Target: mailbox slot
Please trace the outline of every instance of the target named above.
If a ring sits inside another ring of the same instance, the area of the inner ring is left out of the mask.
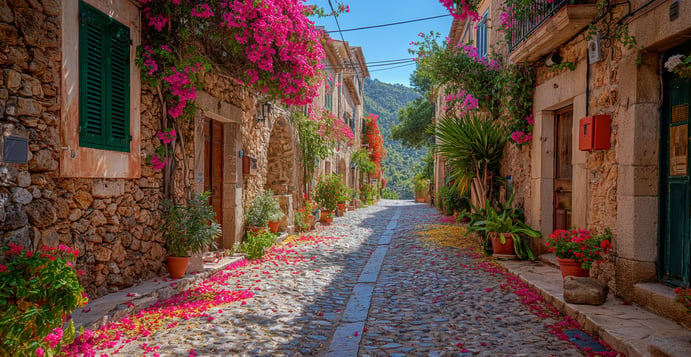
[[[257,173],[257,162],[256,158],[253,157],[248,155],[243,155],[242,160],[243,174],[246,175],[256,175]]]
[[[610,149],[610,122],[611,120],[609,115],[597,115],[583,118],[579,120],[579,150],[586,151],[605,149]]]

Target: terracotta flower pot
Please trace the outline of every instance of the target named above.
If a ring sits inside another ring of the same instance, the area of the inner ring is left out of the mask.
[[[167,256],[166,258],[169,272],[172,278],[180,278],[184,277],[188,266],[190,257],[179,257]]]
[[[344,213],[346,208],[346,204],[344,203],[337,203],[337,206],[340,212],[343,213]]]
[[[330,225],[333,221],[333,216],[329,217],[330,213],[332,216],[333,212],[334,211],[330,211],[322,210],[321,213],[320,218],[320,222],[324,223],[326,225]]]
[[[562,258],[556,257],[563,277],[569,276],[584,277],[590,277],[589,269],[582,269],[582,263],[570,258]]]
[[[418,198],[415,200],[419,203],[424,203],[425,201],[425,199],[423,198]]]
[[[280,222],[281,221],[273,221],[275,222],[269,221],[268,223],[268,227],[271,233],[277,233],[279,228]]]
[[[505,258],[514,258],[516,257],[514,245],[512,237],[510,233],[501,233],[489,232],[492,245],[493,252],[493,256],[499,256]],[[505,243],[501,244],[500,235],[504,235]]]
[[[266,228],[267,227],[254,226],[251,226],[247,227],[247,230],[255,234],[260,232]]]

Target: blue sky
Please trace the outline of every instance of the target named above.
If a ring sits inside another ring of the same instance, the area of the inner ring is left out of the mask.
[[[404,59],[413,57],[407,50],[412,47],[408,44],[420,38],[416,35],[421,32],[427,33],[431,30],[441,33],[443,38],[447,36],[452,20],[451,15],[441,18],[398,25],[355,31],[343,31],[343,38],[353,46],[361,46],[366,60],[370,64],[370,77],[388,83],[396,83],[410,86],[409,78],[415,67],[413,63],[396,69],[392,66],[376,66],[372,62]],[[343,4],[350,6],[350,12],[339,16],[338,21],[342,30],[411,20],[448,14],[447,10],[436,0],[342,0]],[[324,26],[327,31],[338,30],[333,17],[327,18],[312,18],[317,25]],[[308,0],[306,4],[315,4],[328,10],[329,5],[327,0]],[[338,32],[331,32],[331,37],[338,40],[342,39]],[[337,6],[336,2],[332,0],[333,5]]]

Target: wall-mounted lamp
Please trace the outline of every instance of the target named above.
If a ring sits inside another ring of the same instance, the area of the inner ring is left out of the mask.
[[[271,112],[272,108],[272,103],[268,101],[261,105],[261,114],[260,118],[258,115],[257,120],[257,122],[261,121],[265,121],[269,116]]]
[[[562,58],[557,51],[554,51],[553,53],[546,57],[545,64],[548,68],[549,67],[560,64],[562,62]]]

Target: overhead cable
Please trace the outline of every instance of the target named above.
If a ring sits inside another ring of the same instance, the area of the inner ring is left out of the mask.
[[[384,24],[368,26],[361,27],[341,30],[340,26],[338,30],[325,31],[328,33],[337,32],[342,32],[355,31],[369,29],[384,27],[397,25],[416,22],[423,21],[451,16],[451,14],[444,14],[446,15],[441,15],[429,17],[410,20]]]

